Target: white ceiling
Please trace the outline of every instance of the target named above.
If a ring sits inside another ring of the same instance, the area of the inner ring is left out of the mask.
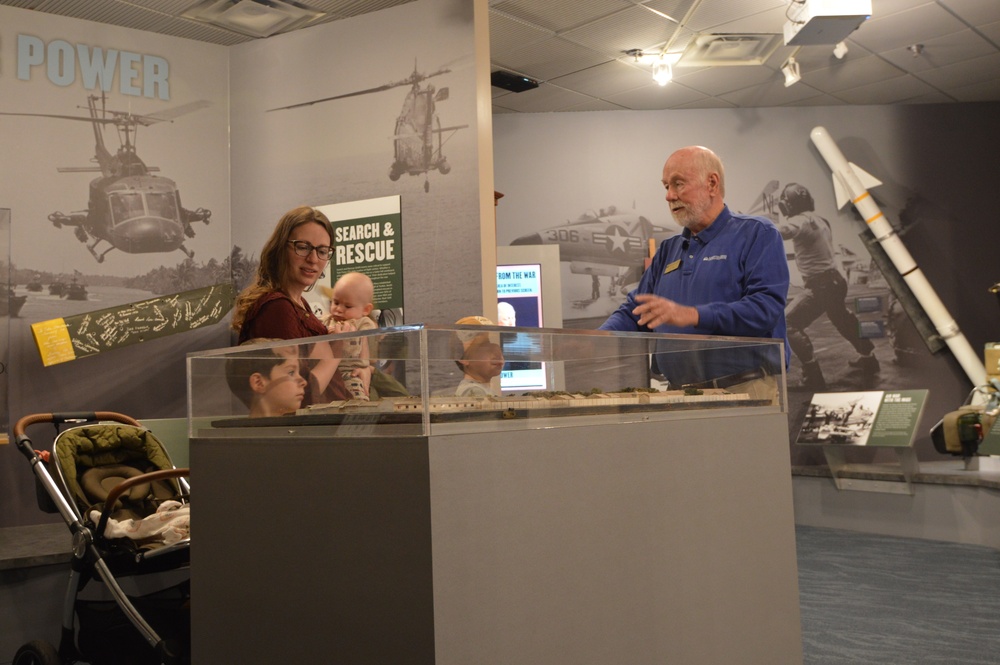
[[[628,50],[680,52],[699,33],[781,33],[792,0],[489,0],[492,68],[508,70],[540,81],[539,87],[519,94],[493,87],[494,113],[639,109],[643,110],[783,106],[891,104],[1000,101],[1000,0],[872,0],[873,16],[845,40],[850,50],[842,60],[834,57],[831,45],[791,47],[780,44],[761,66],[675,67],[674,80],[663,88],[653,82],[649,67],[624,54]],[[197,0],[0,0],[0,4],[140,29],[225,45],[240,43],[252,38],[179,17]],[[329,13],[320,23],[342,19],[414,1],[410,0],[294,0],[299,4]],[[787,88],[779,68],[792,54],[800,64],[802,80]]]

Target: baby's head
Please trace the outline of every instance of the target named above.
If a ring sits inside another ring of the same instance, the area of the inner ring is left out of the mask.
[[[368,316],[374,308],[373,301],[374,288],[371,279],[365,274],[358,272],[350,272],[341,276],[334,285],[330,294],[330,315],[334,321],[356,320]]]

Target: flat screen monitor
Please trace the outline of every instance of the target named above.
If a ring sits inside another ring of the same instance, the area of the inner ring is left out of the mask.
[[[541,327],[545,324],[542,306],[542,266],[538,263],[497,265],[498,324],[502,326],[531,327]],[[543,363],[509,360],[504,366],[500,377],[501,391],[508,392],[550,389]],[[530,346],[538,340],[528,335],[513,332],[500,335],[505,356],[514,357],[529,355],[533,350]]]
[[[498,324],[514,325],[517,329],[542,327],[562,328],[561,284],[558,246],[533,246],[501,246],[497,248]],[[562,388],[562,376],[555,363],[543,363],[520,360],[541,353],[539,336],[524,333],[523,330],[500,335],[507,361],[500,377],[501,391],[510,394],[541,390],[558,390]]]

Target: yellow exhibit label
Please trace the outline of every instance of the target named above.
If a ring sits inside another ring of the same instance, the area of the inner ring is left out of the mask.
[[[76,359],[67,323],[61,318],[31,324],[32,332],[44,366],[49,366]]]

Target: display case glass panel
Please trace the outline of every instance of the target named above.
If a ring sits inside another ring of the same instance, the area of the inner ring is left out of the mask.
[[[192,437],[303,436],[309,437],[426,436],[430,434],[562,427],[707,416],[738,416],[750,410],[786,411],[782,340],[516,327],[422,325],[397,327],[292,340],[267,341],[188,355],[189,432]],[[544,367],[546,390],[502,392],[500,374],[510,367]],[[330,399],[327,378],[335,373],[372,379],[368,399]],[[368,362],[358,362],[351,350],[367,346]]]

